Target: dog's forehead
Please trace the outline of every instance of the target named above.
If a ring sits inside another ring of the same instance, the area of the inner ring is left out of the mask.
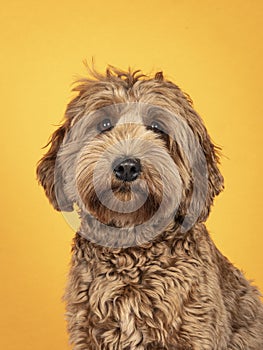
[[[102,108],[100,112],[102,116],[106,116],[113,120],[116,126],[118,124],[132,123],[136,123],[141,124],[153,119],[160,118],[167,121],[171,120],[171,113],[167,110],[156,104],[150,104],[139,101],[131,102],[115,104]]]
[[[127,111],[127,112],[120,116],[116,125],[124,124],[129,123],[136,123],[141,124],[143,123],[143,119],[142,115],[138,110],[134,109],[134,110]]]
[[[120,103],[108,105],[96,110],[90,114],[90,119],[94,121],[99,120],[107,119],[109,118],[114,125],[130,123],[136,123],[141,124],[145,118],[149,113],[149,109],[150,105],[139,102],[130,102]]]

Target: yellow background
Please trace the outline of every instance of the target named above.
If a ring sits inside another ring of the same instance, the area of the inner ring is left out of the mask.
[[[42,147],[61,119],[70,95],[70,85],[76,75],[86,73],[81,62],[86,58],[90,62],[93,55],[98,69],[103,69],[107,63],[123,68],[131,66],[147,72],[163,69],[166,75],[192,96],[197,110],[201,114],[214,141],[223,147],[222,171],[226,181],[226,189],[217,200],[207,225],[218,247],[263,290],[262,173],[262,130],[263,108],[262,83],[263,79],[262,28],[263,1],[247,1],[170,0],[122,1],[81,0],[77,1],[10,1],[1,6],[0,26],[1,30],[0,72],[1,86],[1,205],[2,223],[0,245],[1,294],[0,301],[0,348],[7,350],[20,349],[27,350],[68,349],[64,318],[64,306],[60,299],[64,289],[70,254],[70,246],[73,233],[61,215],[53,210],[35,180],[35,164],[43,153]]]

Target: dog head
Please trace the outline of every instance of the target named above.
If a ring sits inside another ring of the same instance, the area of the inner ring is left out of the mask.
[[[156,73],[154,77],[148,77],[137,71],[123,72],[111,67],[103,75],[93,71],[91,79],[80,79],[74,89],[78,94],[67,106],[64,123],[53,134],[49,143],[50,147],[37,166],[37,176],[40,183],[44,188],[47,196],[56,210],[72,211],[74,202],[80,208],[82,215],[86,214],[106,225],[117,227],[130,227],[144,224],[151,220],[155,223],[165,218],[183,226],[187,230],[196,222],[206,221],[214,198],[223,188],[223,178],[218,168],[218,148],[214,146],[201,119],[194,109],[190,98],[180,90],[178,86],[164,78],[161,72]]]

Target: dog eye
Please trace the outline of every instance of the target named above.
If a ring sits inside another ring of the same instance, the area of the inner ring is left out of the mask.
[[[149,124],[148,129],[154,131],[152,132],[163,133],[164,131],[164,130],[162,126],[159,122],[155,121],[152,121],[150,125]]]
[[[110,119],[106,119],[102,120],[99,124],[98,122],[97,127],[98,131],[102,132],[106,131],[110,131],[108,130],[112,129],[113,126]]]

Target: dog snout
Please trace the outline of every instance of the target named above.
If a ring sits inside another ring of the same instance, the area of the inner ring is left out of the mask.
[[[127,158],[123,160],[116,161],[113,166],[113,172],[116,178],[123,181],[130,182],[136,180],[139,175],[141,171],[141,164],[139,159]]]

